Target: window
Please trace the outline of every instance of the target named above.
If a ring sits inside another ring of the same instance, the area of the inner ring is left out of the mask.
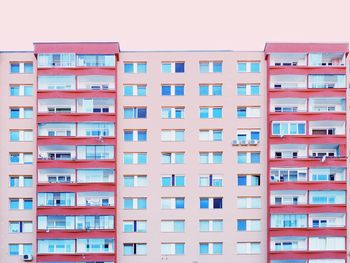
[[[222,187],[223,185],[223,176],[221,175],[215,175],[211,174],[209,175],[200,175],[199,179],[200,181],[200,186],[203,187]]]
[[[32,164],[33,162],[33,154],[31,153],[10,153],[10,164]]]
[[[33,63],[31,62],[11,62],[10,65],[10,72],[13,73],[33,73]]]
[[[147,73],[147,63],[145,62],[125,62],[124,65],[124,73]]]
[[[184,117],[184,107],[163,107],[161,111],[161,118],[166,119],[183,119]]]
[[[240,186],[260,186],[260,175],[238,175],[237,178],[237,185]]]
[[[10,221],[9,224],[9,233],[28,233],[33,232],[33,223],[29,221]]]
[[[175,198],[161,198],[161,209],[184,209],[185,207],[185,199],[182,197],[177,197]]]
[[[161,232],[174,233],[183,233],[185,229],[185,221],[183,220],[165,220],[161,221]]]
[[[237,140],[239,144],[244,145],[250,144],[251,145],[257,145],[260,140],[260,131],[258,130],[238,130],[237,133]]]
[[[237,71],[241,73],[244,72],[259,73],[260,71],[260,62],[238,62],[237,65]]]
[[[115,65],[115,55],[103,55],[97,54],[78,54],[77,57],[77,66],[84,67],[114,67]]]
[[[184,161],[185,153],[181,152],[163,152],[161,155],[161,163],[164,164],[184,164]]]
[[[271,168],[270,173],[270,180],[273,182],[285,182],[306,181],[307,179],[307,169],[305,168],[299,168],[301,169],[293,168]]]
[[[184,255],[184,248],[185,244],[183,243],[162,243],[161,246],[161,255]]]
[[[200,73],[221,73],[222,71],[222,62],[220,61],[201,61],[203,62],[199,62],[199,65]]]
[[[185,62],[162,62],[162,72],[165,73],[184,73],[185,71]]]
[[[33,131],[31,130],[10,130],[10,141],[33,141]]]
[[[223,160],[223,153],[221,152],[201,152],[199,153],[200,159],[200,163],[203,164],[222,164]]]
[[[124,181],[123,179],[124,185],[124,187],[146,187],[147,185],[147,176],[145,175],[124,175]]]
[[[256,96],[260,95],[260,84],[238,84],[237,87],[237,95],[240,96]]]
[[[147,91],[146,86],[147,85],[124,85],[124,96],[146,96]]]
[[[239,208],[246,209],[244,208],[252,209],[256,209],[261,208],[261,198],[259,197],[238,197],[237,200],[237,204],[238,208]]]
[[[76,55],[73,53],[51,53],[49,54],[38,54],[38,67],[74,67],[76,64]]]
[[[123,232],[126,233],[137,233],[135,232],[141,233],[145,233],[147,228],[147,223],[146,221],[138,220],[130,221],[130,220],[128,221],[123,221]]]
[[[124,153],[124,164],[146,164],[147,162],[147,153]]]
[[[32,255],[33,253],[32,248],[32,244],[9,244],[9,255],[12,256]]]
[[[199,95],[202,96],[222,96],[222,84],[203,84],[199,85]]]
[[[222,117],[222,107],[200,107],[200,118],[203,119],[212,119],[210,118],[217,119],[221,119]]]
[[[306,133],[306,122],[274,122],[276,121],[272,122],[272,135],[305,135]]]
[[[10,88],[10,96],[33,96],[33,86],[29,85],[11,85]]]
[[[52,207],[57,206],[57,207],[64,206],[74,206],[75,204],[75,193],[67,192],[39,192],[37,196],[38,196],[37,202],[39,207],[40,206],[48,206]]]
[[[260,117],[260,107],[237,107],[237,118],[256,118]]]
[[[13,119],[28,119],[33,118],[33,108],[10,108],[10,118]]]
[[[85,145],[80,145],[78,146],[77,147],[77,159],[80,160],[110,160],[114,158],[114,146],[112,145],[91,145],[83,146]]]
[[[171,175],[162,175],[161,182],[162,187],[184,187],[185,185],[185,176],[183,175],[177,175],[173,174]]]
[[[32,187],[32,176],[20,176],[10,175],[9,180],[9,185],[11,188],[22,187]]]
[[[145,107],[137,107],[131,108],[125,107],[124,110],[124,118],[127,119],[143,119],[147,118],[147,108]]]
[[[345,204],[345,191],[334,191],[330,190],[328,191],[324,190],[326,191],[309,191],[309,204]]]
[[[124,141],[128,142],[131,141],[147,141],[147,130],[124,130]]]
[[[237,254],[260,254],[261,250],[260,246],[260,242],[238,242],[237,245]]]
[[[222,232],[223,230],[223,220],[200,220],[199,222],[200,228],[200,232]]]
[[[271,228],[306,228],[307,226],[307,215],[305,214],[272,214],[271,217]]]
[[[162,85],[161,88],[161,92],[162,96],[184,96],[184,85]]]
[[[124,198],[124,209],[130,209],[134,210],[147,209],[147,198],[143,198],[144,197],[140,198]]]
[[[237,155],[237,163],[240,164],[259,164],[260,162],[260,152],[238,152]]]
[[[260,231],[261,229],[261,221],[257,219],[256,220],[248,219],[238,219],[237,222],[237,231]]]
[[[223,243],[219,242],[214,242],[216,243],[200,243],[199,246],[200,251],[200,255],[221,255],[223,252]]]
[[[147,253],[147,244],[145,243],[124,243],[123,246],[123,254],[127,256],[130,255],[146,255]]]
[[[162,130],[161,133],[161,141],[166,142],[175,142],[184,141],[184,138],[185,130]]]
[[[223,207],[223,199],[222,197],[218,197],[216,198],[200,198],[200,209],[222,209]]]
[[[218,129],[214,129],[212,130],[200,130],[199,133],[199,140],[202,141],[222,141],[222,133],[223,131]]]
[[[9,201],[9,206],[10,210],[31,210],[32,208],[32,199],[14,198],[10,198]]]

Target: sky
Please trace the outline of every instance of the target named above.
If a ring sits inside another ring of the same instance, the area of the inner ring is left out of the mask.
[[[203,0],[89,0],[0,0],[0,50],[33,50],[32,42],[111,41],[118,41],[123,51],[139,50],[263,50],[265,42],[350,42],[350,0]]]

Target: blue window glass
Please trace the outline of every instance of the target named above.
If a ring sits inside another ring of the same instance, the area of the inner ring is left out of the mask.
[[[247,70],[247,66],[245,62],[239,62],[238,65],[238,72],[246,72]]]
[[[10,140],[13,141],[19,141],[19,133],[20,135],[19,131],[11,131],[10,134]]]
[[[246,231],[246,220],[242,220],[240,219],[238,220],[237,221],[237,230],[240,231]]]
[[[125,153],[124,156],[124,164],[133,164],[133,154],[129,153]]]
[[[124,131],[124,141],[133,141],[133,131]]]
[[[200,72],[203,73],[208,73],[209,71],[209,63],[207,62],[201,62],[200,65]]]
[[[12,73],[19,73],[20,68],[19,63],[11,63],[11,70],[10,68],[11,72]]]
[[[138,63],[137,66],[137,72],[140,73],[146,73],[147,71],[147,64],[145,63]]]
[[[260,86],[258,85],[251,85],[251,95],[260,95]]]
[[[18,86],[11,86],[10,89],[10,96],[20,96],[20,87]]]
[[[247,94],[246,89],[246,85],[238,85],[237,88],[237,95],[245,96]]]
[[[162,85],[162,96],[170,96],[171,94],[171,86],[169,85]]]
[[[11,154],[10,157],[10,163],[13,164],[19,163],[19,154]]]
[[[213,65],[213,72],[222,72],[222,62],[214,62]]]
[[[175,154],[175,163],[178,164],[183,164],[184,162],[184,154],[182,153],[179,153]]]
[[[24,73],[33,73],[33,64],[31,63],[24,63]]]
[[[176,210],[177,209],[184,209],[185,204],[184,203],[184,198],[176,198],[175,203]]]
[[[137,111],[138,115],[137,113],[137,118],[146,118],[147,116],[147,109],[145,108],[138,108]]]
[[[184,253],[184,244],[175,244],[175,254],[178,255],[183,255]]]
[[[14,256],[19,255],[19,245],[17,244],[9,244],[9,252],[10,256]]]
[[[207,108],[200,108],[200,118],[209,118],[209,109]]]
[[[10,118],[13,119],[18,119],[20,116],[20,110],[17,108],[13,109],[11,109],[10,112]]]
[[[183,73],[185,70],[185,63],[181,62],[177,62],[176,64],[175,62],[175,72],[178,73]]]
[[[124,111],[124,118],[129,119],[134,118],[134,109],[132,108],[125,108]]]
[[[125,86],[124,87],[124,96],[133,96],[133,86],[127,85]]]
[[[10,187],[19,187],[19,178],[17,177],[11,177],[10,180]]]
[[[147,162],[147,154],[145,153],[139,153],[138,156],[138,164],[146,164]]]
[[[200,85],[199,88],[199,92],[200,96],[205,96],[209,95],[209,86],[207,85]]]
[[[183,96],[184,94],[184,86],[182,85],[176,85],[175,88],[175,95],[178,96]]]
[[[258,164],[256,163],[260,163],[260,153],[251,153],[251,163]]]
[[[125,63],[124,66],[124,73],[133,73],[134,71],[134,67],[133,63]]]
[[[129,232],[134,232],[134,224],[124,224],[123,226],[123,230],[124,232],[128,232],[131,233]]]
[[[273,123],[272,127],[273,129],[272,130],[274,131],[272,131],[274,135],[276,135],[280,134],[280,124],[278,123]]]
[[[220,243],[214,243],[213,246],[213,254],[222,254],[222,244]]]
[[[221,96],[222,94],[222,86],[220,85],[213,85],[212,87],[213,91],[212,89],[212,94],[215,96]]]
[[[247,184],[247,176],[243,175],[239,175],[238,178],[238,186],[246,186]]]
[[[237,117],[240,118],[246,118],[246,108],[237,108]]]
[[[31,210],[32,208],[32,200],[26,199],[24,201],[24,209],[27,210]]]
[[[129,198],[125,198],[124,201],[124,209],[132,209],[133,207],[133,199]]]
[[[256,73],[260,72],[260,63],[258,62],[252,62],[251,65],[251,72]]]
[[[207,243],[201,243],[200,246],[200,253],[201,255],[205,255],[209,253],[209,244]]]
[[[174,224],[174,232],[184,232],[184,222],[182,221],[175,221]]]
[[[299,123],[298,126],[298,134],[305,134],[305,123]]]
[[[247,163],[247,154],[243,152],[238,152],[237,159],[238,164],[242,164]]]
[[[246,141],[247,137],[247,135],[245,134],[238,134],[237,137],[240,142],[242,141]]]
[[[184,131],[176,131],[175,134],[175,140],[178,141],[184,141]]]
[[[214,153],[213,156],[213,162],[214,164],[218,164],[222,163],[222,153]]]
[[[165,187],[171,187],[172,185],[172,178],[170,177],[162,177],[162,186]]]
[[[175,109],[175,117],[176,119],[180,119],[184,118],[184,109]]]
[[[137,199],[138,210],[139,209],[146,209],[147,207],[147,200],[144,198],[141,198]]]
[[[10,199],[10,208],[11,210],[15,210],[19,209],[19,199]]]
[[[208,209],[209,207],[209,199],[207,198],[200,198],[200,208],[203,209]]]
[[[165,73],[171,73],[171,63],[162,63],[162,72]]]
[[[131,255],[135,254],[134,252],[134,248],[133,244],[124,244],[123,249],[124,256],[125,255]]]
[[[132,176],[125,176],[124,179],[124,186],[127,187],[134,187],[134,177]]]
[[[293,134],[291,135],[297,134],[297,124],[295,123],[291,123],[290,126],[290,134]]]
[[[137,95],[140,96],[146,96],[146,86],[142,85],[138,86],[137,87]]]
[[[254,140],[260,140],[260,132],[256,131],[252,131],[251,134],[251,139]]]
[[[32,96],[33,94],[33,87],[31,86],[24,86],[24,96]]]
[[[138,141],[146,141],[147,139],[147,131],[138,131]]]
[[[179,187],[183,187],[185,184],[185,177],[183,176],[176,176],[175,179],[175,185]]]
[[[222,118],[222,108],[213,108],[213,118]]]
[[[214,198],[213,203],[213,208],[216,209],[222,209],[223,205],[222,200],[222,198]]]
[[[214,130],[213,133],[213,140],[216,141],[222,141],[222,131]]]
[[[32,187],[32,178],[30,177],[24,177],[24,185],[23,183],[24,187]]]

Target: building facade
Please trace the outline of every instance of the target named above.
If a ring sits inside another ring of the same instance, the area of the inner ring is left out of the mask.
[[[293,44],[267,43],[264,51],[120,51],[118,43],[35,43],[33,52],[0,52],[1,106],[2,110],[1,175],[3,201],[0,209],[1,243],[0,256],[7,262],[68,263],[102,263],[175,262],[208,263],[217,260],[221,262],[274,263],[347,263],[347,187],[348,143],[347,112],[348,44]]]

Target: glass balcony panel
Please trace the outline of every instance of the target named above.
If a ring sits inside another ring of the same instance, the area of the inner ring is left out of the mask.
[[[278,159],[283,158],[306,158],[308,157],[307,152],[307,145],[301,144],[272,144],[270,150],[270,158],[274,158]]]
[[[311,88],[346,88],[345,79],[345,75],[309,75],[308,80],[309,78],[308,87]]]
[[[314,214],[309,214],[309,218],[308,221],[309,227],[314,228],[319,228],[338,227],[345,227],[345,214],[343,213],[316,213]]]
[[[340,52],[336,53],[310,53],[309,56],[309,65],[312,66],[324,66],[328,67],[333,66],[345,66],[345,54]]]
[[[38,67],[75,67],[75,54],[73,53],[55,53],[45,54],[41,53],[43,54],[38,54]]]
[[[41,113],[67,113],[76,112],[75,100],[73,99],[39,99],[38,102],[38,112]]]
[[[75,146],[65,145],[47,145],[43,146],[39,146],[38,149],[38,159],[43,160],[72,160],[76,159],[76,151]]]
[[[114,170],[112,169],[78,169],[77,172],[77,182],[80,183],[87,183],[106,182],[114,182]]]
[[[113,253],[114,251],[114,239],[78,239],[77,242],[77,253]]]
[[[43,239],[39,239],[38,242],[38,254],[60,254],[75,253],[75,240],[61,239],[49,239],[45,240]]]
[[[328,120],[326,121],[311,121],[309,124],[309,134],[312,135],[345,135],[345,122],[343,121],[334,121]]]
[[[309,181],[345,181],[346,172],[346,168],[342,167],[328,167],[324,168],[310,168],[309,171]]]
[[[115,103],[114,99],[110,98],[95,98],[91,99],[78,99],[77,104],[78,112],[81,113],[114,113],[115,111]]]
[[[270,89],[306,89],[307,87],[307,80],[306,82],[307,76],[305,75],[272,75],[270,79]]]
[[[310,98],[309,101],[309,111],[312,112],[345,112],[345,98]]]
[[[337,144],[313,144],[309,146],[309,156],[313,158],[321,158],[325,156],[330,158],[335,157],[339,157],[339,145]]]
[[[75,90],[76,88],[75,76],[38,76],[38,90]]]
[[[63,192],[40,192],[39,191],[37,200],[38,206],[74,206],[75,204],[75,193]]]
[[[291,190],[282,190],[280,191],[271,191],[270,194],[270,201],[271,205],[294,205],[307,204],[307,191]]]
[[[82,137],[86,136],[99,137],[99,136],[103,137],[114,136],[115,134],[114,125],[115,127],[114,123],[102,122],[85,122],[83,123],[78,123],[78,136],[82,136]]]
[[[77,205],[80,206],[114,206],[114,192],[81,192],[77,193]]]
[[[296,98],[281,98],[275,99],[275,98],[270,100],[270,111],[273,112],[306,112],[307,108],[306,107],[306,99]]]
[[[47,136],[51,137],[58,136],[76,136],[76,124],[74,123],[40,123],[38,126],[38,135],[41,136]]]
[[[101,75],[89,75],[85,76],[78,76],[78,89],[81,90],[114,90],[115,88],[115,83],[114,76],[110,76],[106,75],[105,76]]]
[[[77,151],[78,159],[83,160],[107,160],[114,159],[114,146],[108,145],[90,145],[88,146],[77,146]]]
[[[38,172],[38,182],[41,183],[71,183],[75,182],[75,171],[76,170],[72,169],[54,168],[51,168],[47,169],[39,169]]]
[[[307,57],[306,53],[274,53],[270,55],[270,66],[306,66],[306,57]]]
[[[305,237],[291,236],[283,236],[279,237],[271,237],[271,251],[290,251],[307,250],[307,238]]]
[[[77,66],[86,67],[114,67],[115,65],[115,56],[113,55],[77,55]]]

